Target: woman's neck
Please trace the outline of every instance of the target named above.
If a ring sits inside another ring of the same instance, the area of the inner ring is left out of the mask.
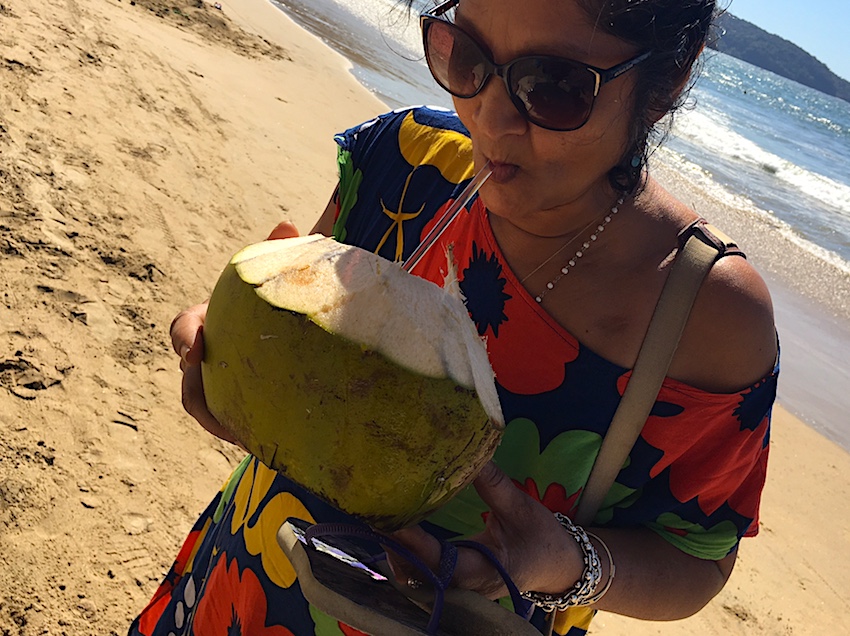
[[[594,250],[589,247],[602,246],[609,242],[605,233],[611,225],[617,224],[623,205],[617,195],[610,193],[601,204],[602,196],[595,198],[593,202],[582,202],[542,212],[531,220],[527,217],[516,223],[508,214],[504,216],[491,213],[489,218],[492,231],[510,267],[521,281],[539,275],[544,275],[551,270],[556,272],[565,266],[575,255],[578,250],[582,252],[579,258],[596,259],[595,253],[608,250]]]

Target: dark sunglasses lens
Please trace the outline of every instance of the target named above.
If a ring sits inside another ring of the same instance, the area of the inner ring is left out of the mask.
[[[526,58],[517,61],[510,69],[509,82],[515,103],[525,111],[529,120],[543,127],[556,130],[572,130],[582,126],[586,121],[590,113],[594,99],[595,77],[586,67],[569,61],[555,58]]]
[[[425,25],[424,37],[426,58],[432,74],[436,80],[445,90],[458,97],[470,97],[477,92],[485,78],[486,68],[486,61],[483,54],[475,42],[462,31],[451,24],[441,20],[429,20]]]
[[[580,127],[586,122],[592,107],[596,82],[596,76],[584,66],[569,60],[542,56],[521,58],[508,66],[507,82],[510,87],[511,97],[516,106],[532,123],[552,130],[573,130]],[[491,63],[475,41],[459,28],[448,22],[437,19],[428,19],[423,26],[426,59],[433,76],[442,87],[456,97],[467,98],[477,94],[492,69]]]

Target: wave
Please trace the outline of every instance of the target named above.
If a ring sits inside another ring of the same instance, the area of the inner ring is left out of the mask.
[[[731,130],[727,116],[718,112],[707,113],[698,111],[690,111],[682,115],[676,122],[674,134],[687,140],[705,151],[746,165],[761,172],[771,175],[787,184],[796,190],[822,203],[850,219],[850,186],[801,167],[760,147],[757,143]]]
[[[735,192],[715,181],[709,171],[679,153],[666,147],[658,150],[657,154],[660,161],[667,166],[675,167],[675,171],[686,178],[695,188],[709,196],[725,207],[751,215],[797,247],[845,274],[850,275],[850,260],[845,259],[837,253],[829,250],[805,238],[790,224],[776,217],[771,211],[761,208],[745,195]]]

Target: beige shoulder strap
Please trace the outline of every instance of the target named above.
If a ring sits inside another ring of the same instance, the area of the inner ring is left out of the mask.
[[[740,252],[731,240],[702,219],[686,227],[680,235],[679,250],[659,299],[629,381],[594,464],[587,484],[583,490],[575,520],[580,525],[590,525],[634,445],[655,402],[702,282],[715,261],[722,255]]]

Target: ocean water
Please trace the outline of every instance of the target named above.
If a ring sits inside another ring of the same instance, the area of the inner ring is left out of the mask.
[[[783,377],[780,383],[780,402],[850,450],[850,305],[850,103],[833,98],[726,55],[708,51],[687,106],[677,114],[671,132],[657,158],[672,167],[714,202],[720,201],[738,217],[730,224],[744,245],[759,233],[788,240],[757,252],[758,266],[774,287],[771,276],[782,278],[782,287],[774,292],[778,324],[783,343]],[[271,0],[276,5],[351,61],[354,76],[391,107],[425,103],[451,107],[449,96],[435,85],[424,63],[417,15],[393,0]],[[415,0],[414,10],[433,3]]]
[[[683,113],[677,120],[668,147],[709,172],[716,183],[749,199],[757,209],[774,218],[785,233],[802,246],[850,274],[850,103],[829,96],[724,54],[710,52],[692,94],[698,107]]]

